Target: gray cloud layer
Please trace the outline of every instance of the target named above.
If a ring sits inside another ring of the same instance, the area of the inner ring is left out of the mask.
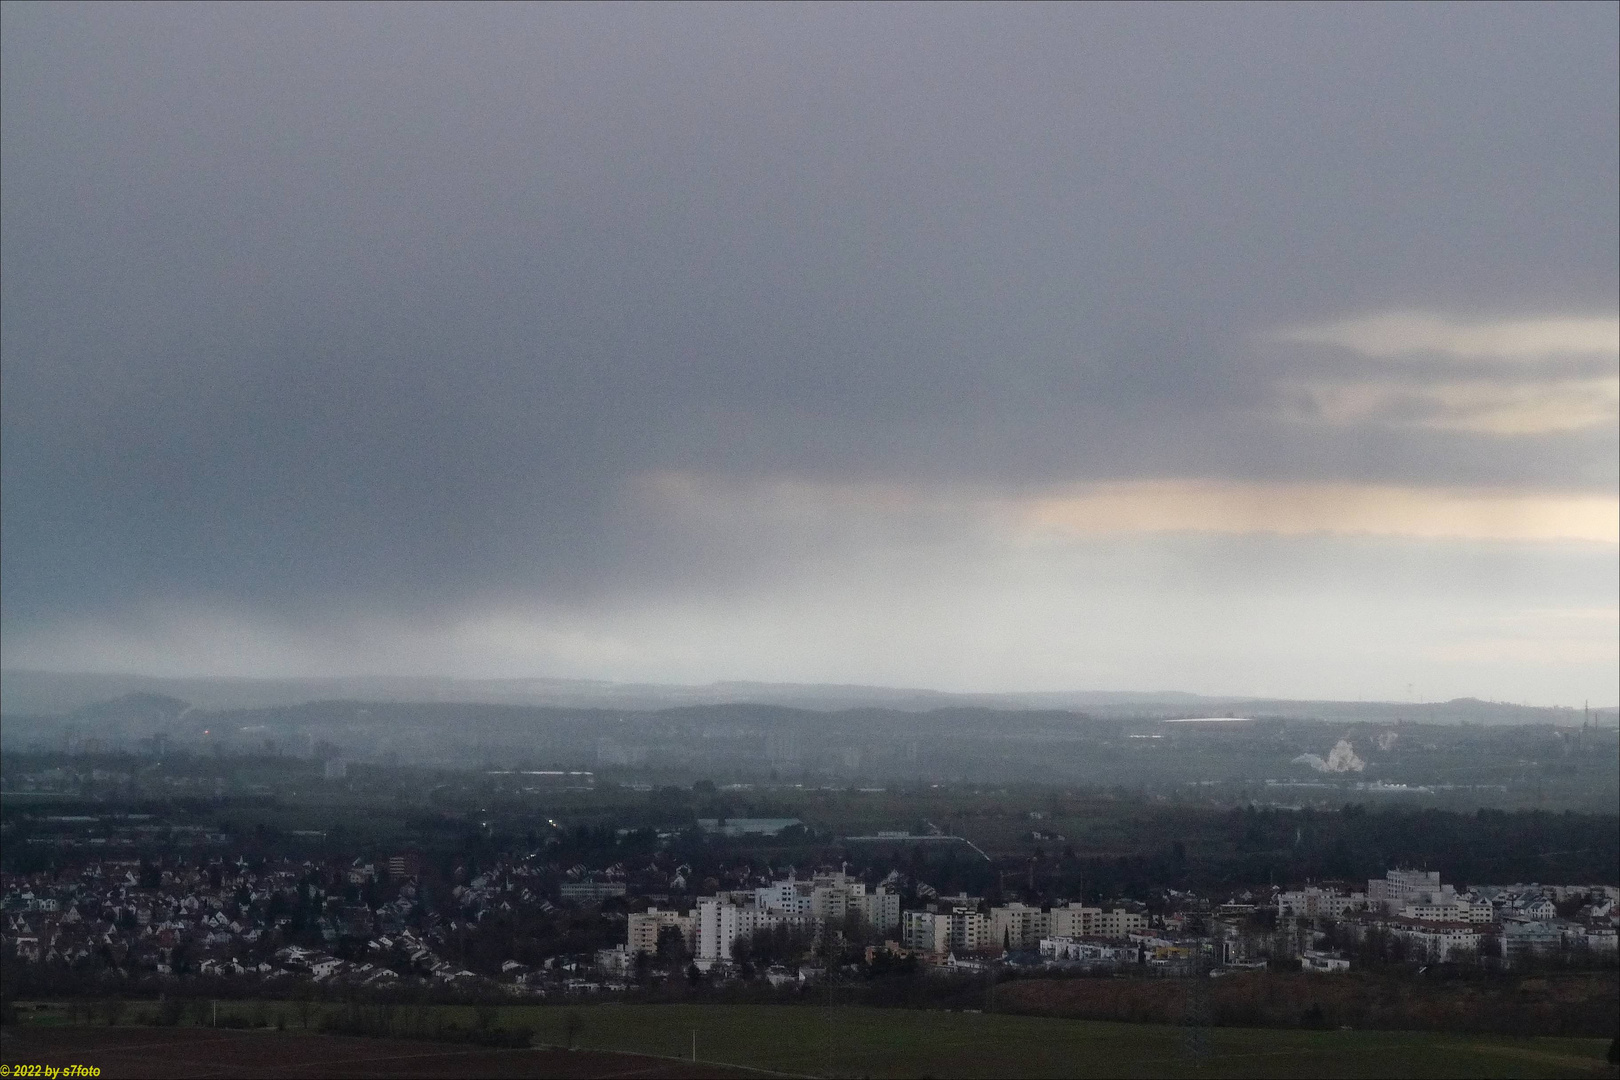
[[[449,7],[5,5],[3,20],[3,585],[8,632],[174,598],[270,612],[447,612],[518,597],[577,605],[659,592],[717,574],[711,546],[637,507],[634,484],[657,474],[1006,488],[1162,477],[1453,485],[1612,495],[1620,474],[1613,423],[1518,435],[1393,423],[1306,423],[1276,403],[1287,379],[1388,377],[1389,360],[1276,336],[1281,329],[1388,311],[1444,311],[1459,319],[1614,317],[1617,275],[1616,21],[1608,5],[1449,7]],[[1614,365],[1604,356],[1549,357],[1542,373],[1602,380]]]

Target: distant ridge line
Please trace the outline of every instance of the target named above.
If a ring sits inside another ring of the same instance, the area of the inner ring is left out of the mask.
[[[1339,701],[1210,696],[1178,691],[1052,691],[976,693],[853,685],[727,681],[698,686],[549,678],[463,679],[422,676],[362,676],[335,678],[167,677],[101,673],[52,672],[19,668],[0,671],[0,713],[11,715],[65,715],[96,704],[136,694],[169,696],[203,709],[264,708],[333,701],[503,705],[648,711],[684,707],[771,706],[827,712],[874,708],[912,713],[958,708],[1078,712],[1100,717],[1128,716],[1186,722],[1281,718],[1499,724],[1554,723],[1580,725],[1585,715],[1580,707],[1518,705],[1463,698],[1442,702]],[[1616,708],[1591,708],[1591,719],[1606,726],[1616,722]]]

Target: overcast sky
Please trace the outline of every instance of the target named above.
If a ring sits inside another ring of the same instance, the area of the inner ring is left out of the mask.
[[[670,6],[4,5],[0,38],[3,663],[12,667],[198,674],[442,673],[700,682],[723,679],[861,682],[961,690],[1153,689],[1338,698],[1479,698],[1613,705],[1620,676],[1620,329],[1619,8],[1593,5]]]

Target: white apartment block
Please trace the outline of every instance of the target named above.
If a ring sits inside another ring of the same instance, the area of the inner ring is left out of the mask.
[[[1541,922],[1510,919],[1503,923],[1502,948],[1506,959],[1511,961],[1525,955],[1555,951],[1563,944],[1563,936],[1556,927]]]
[[[1126,939],[1131,935],[1145,932],[1148,925],[1148,918],[1145,913],[1135,912],[1122,908],[1115,908],[1099,914],[1097,936],[1105,938]]]
[[[675,911],[665,911],[654,908],[646,912],[632,913],[628,916],[627,949],[630,954],[644,953],[650,955],[656,954],[660,933],[665,926],[674,927],[680,931],[688,951],[695,954],[697,943],[697,911],[683,915]]]
[[[978,952],[995,945],[991,935],[990,917],[970,908],[956,907],[942,912],[910,911],[902,913],[902,944],[908,949],[937,956]]]
[[[880,933],[887,933],[897,929],[900,924],[900,898],[898,893],[882,887],[874,891],[852,896],[850,902],[872,928]]]
[[[623,945],[598,950],[596,954],[596,967],[598,971],[609,976],[620,977],[627,976],[632,970],[635,951]]]
[[[1422,921],[1456,923],[1489,924],[1497,920],[1496,910],[1489,902],[1473,900],[1467,897],[1454,894],[1432,895],[1430,900],[1406,904],[1399,912],[1402,917]]]
[[[1383,879],[1369,879],[1366,897],[1371,906],[1392,914],[1400,912],[1408,903],[1436,903],[1444,900],[1434,898],[1451,897],[1456,895],[1452,886],[1442,886],[1438,871],[1389,870]]]
[[[1308,886],[1303,889],[1279,893],[1276,899],[1278,917],[1291,916],[1310,919],[1323,918],[1340,919],[1349,911],[1367,908],[1369,902],[1368,893],[1347,893],[1337,890]]]
[[[948,915],[939,915],[931,911],[906,911],[902,913],[901,943],[907,950],[928,955],[942,956],[950,951],[950,921]]]
[[[950,946],[952,951],[959,954],[983,951],[994,946],[990,934],[990,919],[985,915],[975,910],[964,908],[955,908],[948,914],[950,930]]]
[[[1371,907],[1406,919],[1443,923],[1489,924],[1499,921],[1497,908],[1487,899],[1477,895],[1457,893],[1454,886],[1441,883],[1438,872],[1392,870],[1382,879],[1370,879],[1367,896]]]
[[[989,916],[989,948],[1036,948],[1043,939],[1111,938],[1121,940],[1146,930],[1149,921],[1145,914],[1121,908],[1109,910],[1072,903],[1044,910],[1017,902],[991,908]]]
[[[1056,938],[1071,938],[1094,937],[1125,939],[1131,934],[1145,931],[1149,921],[1145,914],[1118,907],[1106,911],[1099,907],[1089,907],[1074,903],[1052,908],[1050,912],[1050,935]]]
[[[696,959],[703,964],[732,960],[734,942],[761,930],[773,930],[780,926],[819,935],[823,925],[822,918],[808,914],[792,913],[727,902],[718,897],[700,898],[697,914],[697,938]]]
[[[1553,952],[1562,948],[1583,948],[1598,952],[1620,952],[1620,943],[1615,926],[1574,922],[1543,922],[1514,918],[1503,921],[1501,945],[1505,957],[1510,961],[1528,954]]]
[[[990,912],[990,946],[1011,949],[1035,947],[1042,938],[1053,936],[1053,912],[1015,902],[1005,906],[993,907]]]
[[[1614,926],[1574,925],[1566,935],[1566,940],[1575,945],[1583,945],[1591,950],[1611,953],[1620,952],[1620,936]]]
[[[869,892],[864,882],[852,880],[840,872],[803,881],[792,879],[782,880],[748,891],[732,891],[701,899],[695,917],[696,956],[701,963],[732,959],[732,944],[758,930],[785,926],[819,935],[824,926],[838,926],[849,914],[859,914],[880,932],[894,931],[902,925],[898,894],[883,886]]]
[[[1458,954],[1478,955],[1482,935],[1476,926],[1458,923],[1448,924],[1416,924],[1408,923],[1395,928],[1395,932],[1406,941],[1409,948],[1421,951],[1422,956],[1432,962],[1444,962],[1457,958]]]
[[[752,903],[757,907],[786,914],[814,915],[826,919],[841,920],[848,911],[848,893],[844,888],[836,887],[830,882],[785,880],[754,889]]]
[[[1052,907],[1051,912],[1051,937],[1069,939],[1100,936],[1099,928],[1102,909],[1071,903],[1067,905]]]
[[[851,880],[842,872],[828,875],[820,875],[809,881],[784,880],[753,890],[752,902],[755,907],[787,914],[811,915],[835,925],[851,913],[860,913],[878,932],[886,932],[899,927],[899,895],[883,886],[869,892],[863,881]]]
[[[1044,913],[1046,930],[1036,937],[1049,935],[1055,938],[1080,938],[1097,937],[1123,939],[1131,934],[1145,932],[1149,920],[1145,914],[1118,907],[1108,910],[1074,903],[1056,906]],[[1044,924],[1030,917],[1029,923],[1039,927]],[[1022,905],[1009,905],[1014,909]]]

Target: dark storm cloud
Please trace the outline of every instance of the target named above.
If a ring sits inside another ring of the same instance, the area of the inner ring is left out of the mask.
[[[1276,413],[1274,384],[1283,372],[1377,368],[1266,338],[1280,328],[1387,310],[1441,310],[1470,318],[1613,316],[1616,285],[1616,21],[1607,5],[1454,7],[99,7],[5,6],[3,126],[4,594],[8,627],[153,598],[213,597],[283,612],[318,606],[429,610],[511,593],[583,600],[604,589],[637,592],[702,568],[704,550],[637,516],[625,485],[662,472],[1017,487],[1162,476],[1483,486],[1610,493],[1616,480],[1613,425],[1508,438],[1454,429],[1302,425]]]

